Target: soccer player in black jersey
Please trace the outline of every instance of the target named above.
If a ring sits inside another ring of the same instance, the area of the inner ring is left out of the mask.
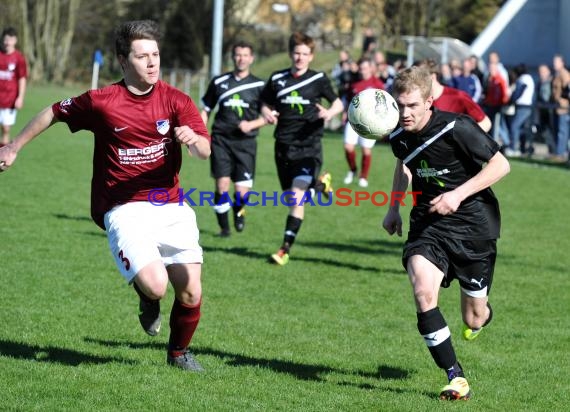
[[[245,212],[244,208],[249,190],[252,188],[255,170],[258,128],[266,124],[264,118],[260,116],[260,103],[259,98],[265,82],[250,73],[250,67],[254,60],[253,46],[245,42],[238,42],[233,46],[232,53],[234,64],[234,70],[216,77],[212,79],[202,100],[203,107],[201,114],[205,124],[207,124],[209,115],[217,104],[218,108],[212,128],[211,172],[216,181],[215,203],[214,210],[221,230],[219,236],[226,237],[230,235],[229,212],[233,208],[234,228],[240,233],[245,227]],[[231,181],[234,182],[234,198],[232,202],[229,193]]]
[[[300,229],[304,216],[303,199],[307,190],[312,189],[329,193],[331,189],[331,176],[327,172],[318,178],[323,160],[321,142],[324,130],[324,122],[343,112],[343,104],[334,91],[328,78],[325,73],[311,70],[309,66],[314,57],[315,41],[308,35],[296,32],[289,39],[290,68],[272,73],[262,93],[262,114],[268,123],[275,124],[275,160],[281,188],[294,193],[294,204],[290,209],[286,222],[284,238],[281,248],[270,259],[280,265],[285,265],[289,259],[289,251]],[[322,107],[320,103],[323,97],[331,104],[329,108]]]
[[[412,284],[417,312],[418,328],[436,364],[447,372],[448,383],[440,393],[440,399],[466,399],[470,397],[470,389],[452,345],[450,331],[438,306],[439,286],[448,287],[453,279],[458,279],[461,292],[461,310],[464,323],[463,338],[473,340],[491,320],[493,314],[487,300],[492,282],[496,253],[496,240],[499,236],[500,226],[499,204],[490,187],[510,171],[508,160],[500,153],[498,144],[468,116],[439,110],[432,106],[431,77],[427,69],[414,66],[399,73],[394,80],[393,93],[400,110],[400,127],[390,135],[390,143],[397,160],[393,185],[393,191],[405,191],[410,181],[414,191],[420,192],[410,214],[410,227],[404,248],[402,261]],[[390,234],[402,235],[402,221],[397,202],[389,210],[383,222],[384,229]]]

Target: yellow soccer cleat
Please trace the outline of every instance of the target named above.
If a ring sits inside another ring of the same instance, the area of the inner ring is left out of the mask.
[[[442,388],[440,395],[440,400],[468,400],[471,396],[471,392],[467,380],[463,377],[454,377],[446,386]]]
[[[281,266],[282,266],[286,265],[289,261],[289,255],[285,250],[281,248],[276,253],[271,255],[271,261],[275,263]]]
[[[483,327],[482,327],[478,329],[473,329],[469,328],[465,323],[463,326],[462,332],[462,336],[464,340],[471,341],[475,340],[483,330]]]
[[[324,196],[328,199],[330,197],[330,193],[334,191],[332,187],[332,176],[329,172],[325,172],[319,177],[319,181],[323,184],[323,192]]]

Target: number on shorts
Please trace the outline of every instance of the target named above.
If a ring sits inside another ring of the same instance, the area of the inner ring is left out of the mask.
[[[118,256],[124,264],[125,266],[125,270],[127,270],[127,272],[130,268],[130,262],[128,258],[124,257],[124,255],[123,250],[120,250],[119,254],[118,252]]]

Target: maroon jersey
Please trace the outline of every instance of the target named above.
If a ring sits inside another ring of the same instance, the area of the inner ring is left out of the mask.
[[[160,80],[147,95],[133,95],[122,81],[98,90],[91,90],[77,97],[67,99],[51,106],[57,119],[66,123],[72,132],[84,129],[93,131],[95,140],[93,162],[93,172],[91,196],[91,210],[92,218],[100,227],[104,228],[103,215],[114,206],[134,201],[149,201],[148,196],[156,189],[165,189],[164,195],[171,202],[178,202],[179,174],[182,158],[182,148],[174,136],[174,127],[186,125],[199,135],[211,139],[198,110],[190,97]]]
[[[384,82],[378,78],[374,76],[366,80],[360,80],[353,83],[351,87],[349,95],[349,100],[357,94],[367,89],[384,89]]]
[[[462,114],[466,114],[468,115],[477,122],[483,121],[486,116],[481,107],[475,102],[472,99],[468,94],[460,90],[445,86],[444,87],[442,95],[435,100],[434,101],[433,106],[443,111],[452,112]]]
[[[19,79],[27,77],[27,67],[25,57],[17,50],[9,54],[0,51],[0,108],[13,108],[18,95],[18,85]]]

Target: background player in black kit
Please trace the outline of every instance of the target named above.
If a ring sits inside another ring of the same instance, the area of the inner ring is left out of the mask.
[[[464,323],[463,338],[473,340],[491,320],[493,314],[487,300],[492,282],[496,253],[496,243],[500,230],[500,215],[498,201],[489,187],[510,172],[509,163],[499,151],[499,146],[469,116],[440,111],[432,107],[431,78],[427,69],[414,66],[399,73],[394,80],[393,91],[400,110],[400,127],[390,137],[390,143],[397,160],[393,185],[393,191],[404,191],[411,180],[414,191],[421,192],[410,214],[410,228],[404,248],[402,260],[412,285],[417,309],[418,328],[436,364],[447,372],[448,384],[441,390],[440,399],[468,399],[472,393],[454,351],[448,326],[438,307],[439,286],[448,287],[453,278],[459,281],[461,292],[461,309]],[[397,204],[390,208],[382,225],[389,234],[402,234],[402,221]]]
[[[343,111],[343,104],[334,91],[328,78],[325,73],[311,70],[309,66],[314,56],[315,43],[311,36],[297,32],[289,38],[289,53],[292,63],[290,68],[272,73],[262,93],[262,113],[268,123],[277,123],[274,135],[275,139],[275,158],[279,180],[283,190],[292,191],[295,195],[295,205],[291,207],[286,221],[284,238],[281,248],[271,256],[272,261],[280,265],[285,265],[289,259],[289,251],[300,229],[304,216],[304,207],[301,201],[309,188],[327,193],[331,191],[331,177],[328,172],[318,178],[323,159],[321,142],[325,121],[329,120]],[[332,103],[328,109],[320,105],[322,97]]]
[[[239,233],[245,228],[245,212],[244,207],[247,194],[252,187],[255,170],[258,128],[266,124],[264,118],[260,116],[260,106],[259,97],[264,85],[263,81],[250,73],[250,67],[254,60],[253,46],[245,42],[237,42],[232,49],[232,56],[234,63],[234,70],[216,77],[212,79],[202,100],[203,108],[201,115],[206,125],[210,114],[217,104],[218,110],[213,123],[212,134],[211,172],[216,181],[215,204],[214,208],[221,231],[220,236],[230,236],[230,231],[228,213],[233,207],[234,225]],[[231,181],[234,182],[235,190],[233,202],[229,196]]]

